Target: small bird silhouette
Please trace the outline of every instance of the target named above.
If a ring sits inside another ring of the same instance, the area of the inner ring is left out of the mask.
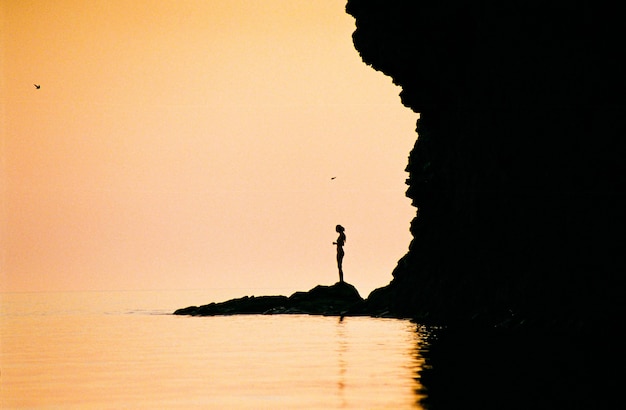
[[[336,179],[336,177],[331,177],[331,181],[332,180]]]
[[[34,84],[34,85],[36,89],[40,89],[41,87],[42,86],[38,84]]]

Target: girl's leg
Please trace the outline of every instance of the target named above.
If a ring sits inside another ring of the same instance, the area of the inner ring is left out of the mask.
[[[339,276],[340,282],[343,282],[343,277],[342,262],[343,256],[342,254],[338,254],[337,257],[338,268],[339,272]]]

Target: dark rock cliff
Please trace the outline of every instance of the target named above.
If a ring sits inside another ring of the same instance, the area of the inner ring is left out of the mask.
[[[373,307],[388,306],[393,313],[433,323],[451,323],[471,320],[492,324],[522,321],[551,326],[579,327],[621,318],[624,312],[625,236],[626,123],[625,28],[623,13],[599,6],[532,4],[513,2],[487,6],[479,2],[348,0],[346,11],[357,19],[353,41],[364,62],[392,77],[402,88],[401,101],[420,115],[417,140],[408,160],[408,194],[418,212],[410,227],[413,237],[408,253],[399,261],[389,285],[372,293],[367,302]]]

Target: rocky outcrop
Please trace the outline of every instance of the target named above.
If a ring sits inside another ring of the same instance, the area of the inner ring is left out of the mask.
[[[331,286],[319,285],[306,292],[297,292],[289,296],[263,296],[259,297],[247,296],[218,303],[212,303],[201,306],[192,306],[176,310],[174,315],[209,316],[243,314],[302,314],[329,315],[364,314],[362,308],[363,300],[354,286],[345,282],[338,282]]]
[[[590,327],[623,317],[626,312],[624,295],[626,203],[626,70],[624,14],[618,9],[608,9],[598,3],[585,6],[503,2],[488,5],[474,2],[348,0],[347,11],[357,19],[353,41],[364,62],[393,78],[402,88],[401,101],[420,115],[417,140],[408,160],[408,196],[418,210],[410,228],[413,238],[407,254],[398,262],[390,285],[371,294],[366,303],[397,315],[414,317],[423,322],[443,324],[472,321],[491,325],[516,322],[549,326]]]
[[[215,302],[200,306],[191,306],[179,309],[174,312],[175,315],[209,316],[220,315],[247,314],[263,314],[279,307],[287,305],[288,299],[286,296],[263,296],[259,297],[251,296],[244,296],[244,297],[233,299],[227,301],[216,303]]]

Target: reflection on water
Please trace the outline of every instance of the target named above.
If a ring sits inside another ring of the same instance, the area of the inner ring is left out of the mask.
[[[398,350],[390,357],[386,357],[384,353],[389,353],[389,345],[382,340],[375,344],[370,354],[362,358],[378,363],[375,368],[381,369],[381,375],[386,377],[380,381],[388,386],[399,382],[407,386],[406,392],[409,393],[410,399],[403,403],[398,400],[397,405],[403,405],[409,408],[422,408],[421,402],[425,396],[416,376],[422,368],[424,361],[421,352],[429,350],[426,345],[431,332],[428,328],[404,322],[409,325],[410,333],[406,339],[402,339],[408,343],[401,342],[404,347],[405,351]],[[351,350],[354,346],[354,341],[351,336],[348,322],[358,318],[347,318],[341,317],[337,319],[336,333],[337,347],[336,345],[338,374],[337,385],[340,400],[338,404],[340,408],[351,408],[351,401],[346,398],[351,394],[350,390],[356,370],[352,368]],[[382,362],[393,362],[399,358],[401,367],[410,370],[405,376],[410,377],[405,380],[393,380],[394,375],[383,370]],[[371,404],[364,400],[362,405],[368,408]],[[360,343],[364,346],[369,343],[363,339]],[[374,377],[370,374],[370,378],[373,382]],[[385,319],[372,319],[376,320],[387,320]]]
[[[338,386],[340,401],[340,407],[344,408],[347,407],[347,403],[344,392],[346,385],[346,377],[347,365],[345,356],[348,350],[348,344],[344,326],[343,325],[344,317],[340,317],[338,321],[337,332],[337,336],[338,342],[337,346],[339,375],[337,384]]]
[[[418,372],[418,378],[428,394],[421,402],[424,407],[431,410],[456,409],[607,409],[624,407],[624,399],[621,394],[624,380],[624,338],[617,332],[610,334],[604,331],[560,333],[523,329],[505,330],[487,329],[441,329],[432,334],[428,343],[421,344],[425,348],[418,354],[426,360]]]
[[[0,409],[32,408],[95,409],[108,408],[159,409],[330,408],[420,408],[418,391],[422,388],[415,378],[423,363],[420,353],[420,345],[427,334],[410,321],[361,317],[275,316],[188,317],[164,314],[163,306],[181,307],[194,302],[188,298],[173,301],[172,295],[149,293],[73,293],[61,294],[1,295],[0,318]]]
[[[191,317],[168,315],[177,307],[218,299],[201,294],[197,302],[187,293],[121,293],[17,294],[0,296],[0,409],[62,408],[67,409],[223,409],[292,408],[313,409],[425,408],[430,410],[459,409],[601,409],[623,408],[619,394],[624,386],[624,338],[605,329],[566,335],[524,330],[429,329],[408,321],[362,317],[274,316]]]

